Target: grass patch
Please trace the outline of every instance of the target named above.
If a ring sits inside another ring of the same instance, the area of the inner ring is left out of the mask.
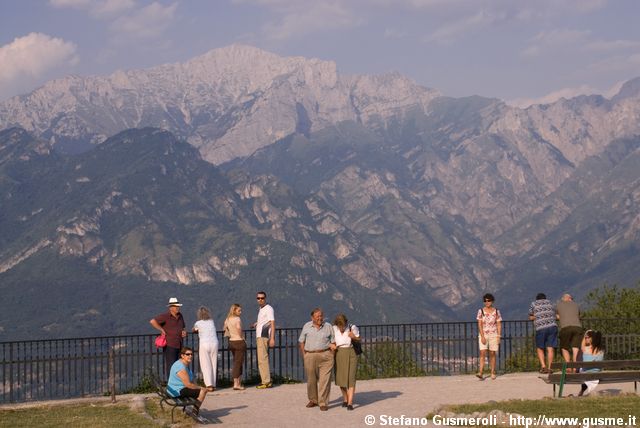
[[[536,417],[542,414],[548,417],[626,417],[632,415],[640,418],[640,396],[631,394],[613,397],[593,397],[556,399],[548,398],[540,400],[513,400],[489,403],[454,405],[444,406],[440,411],[449,411],[458,414],[471,414],[475,412],[485,413],[495,410],[511,413],[515,413],[530,417]],[[433,417],[432,413],[427,417]]]
[[[17,409],[0,410],[0,427],[89,427],[93,428],[121,426],[126,427],[158,427],[158,425],[141,415],[134,412],[125,404],[80,404],[78,405],[69,405],[47,406]]]
[[[166,427],[181,428],[193,427],[195,424],[193,420],[182,412],[180,408],[177,408],[174,412],[174,418],[175,424],[171,425],[171,407],[166,405],[163,411],[159,404],[159,399],[153,398],[145,399],[145,412],[152,417],[156,423],[161,424]]]

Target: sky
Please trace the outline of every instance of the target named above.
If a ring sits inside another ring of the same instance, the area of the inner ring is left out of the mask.
[[[377,74],[399,72],[420,84],[454,97],[477,95],[499,98],[518,106],[549,102],[582,94],[614,95],[624,81],[640,76],[640,0],[267,0],[0,0],[0,101],[16,95],[30,92],[49,80],[70,75],[107,75],[119,70],[147,68],[166,63],[184,62],[207,51],[236,43],[247,44],[284,56],[299,56],[334,61],[341,74]]]

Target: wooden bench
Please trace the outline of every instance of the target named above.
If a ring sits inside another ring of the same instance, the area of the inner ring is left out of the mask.
[[[581,384],[587,381],[598,380],[601,384],[634,382],[634,388],[636,395],[638,391],[637,385],[640,380],[640,360],[618,360],[616,361],[582,362],[561,362],[551,364],[551,369],[555,371],[560,370],[560,372],[549,374],[548,377],[541,377],[546,383],[553,384],[553,390],[554,398],[556,395],[556,385],[559,385],[558,397],[562,397],[564,384]],[[587,370],[592,369],[600,369],[600,371],[590,372],[580,372],[578,373],[568,372],[568,369],[579,369],[579,368]]]
[[[174,422],[174,412],[177,407],[181,408],[184,412],[188,406],[195,406],[199,403],[197,399],[193,398],[185,398],[173,397],[168,394],[166,387],[167,387],[166,383],[161,381],[157,376],[153,376],[152,378],[157,395],[161,398],[160,403],[161,409],[163,409],[164,411],[163,402],[172,407],[172,411],[171,415],[172,419],[172,425]],[[193,415],[188,415],[193,418]]]

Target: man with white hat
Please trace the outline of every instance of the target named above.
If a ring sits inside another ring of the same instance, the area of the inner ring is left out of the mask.
[[[181,304],[176,297],[171,297],[167,305],[168,311],[158,315],[150,320],[150,324],[155,328],[160,331],[162,335],[166,337],[166,346],[163,348],[165,360],[165,371],[168,379],[170,370],[174,362],[180,358],[180,350],[182,347],[182,339],[187,336],[184,319],[180,311]]]

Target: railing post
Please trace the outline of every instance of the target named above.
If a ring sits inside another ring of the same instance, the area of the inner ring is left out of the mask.
[[[278,372],[279,371],[278,375],[279,375],[281,379],[285,377],[283,376],[282,357],[282,330],[280,329],[275,329],[278,333],[278,346],[274,347],[273,353],[275,358],[276,351],[278,355],[279,368]],[[274,362],[274,372],[275,370],[275,360]],[[276,336],[274,331],[274,338]]]
[[[81,396],[85,398],[84,377],[84,339],[81,340],[80,357],[80,368],[81,388]]]
[[[114,403],[116,402],[116,394],[115,371],[115,353],[112,347],[109,351],[109,360],[108,364],[109,368],[109,381],[111,396],[111,402]]]
[[[411,345],[407,345],[406,334],[406,324],[402,324],[402,355],[404,360],[406,361],[407,357],[407,347]],[[407,368],[406,364],[404,364],[402,370],[402,375],[405,376],[407,375]]]
[[[13,379],[13,372],[14,374],[13,365],[13,344],[9,344],[9,363],[10,361],[9,368],[9,401],[12,402],[14,401],[13,388],[14,384]]]

